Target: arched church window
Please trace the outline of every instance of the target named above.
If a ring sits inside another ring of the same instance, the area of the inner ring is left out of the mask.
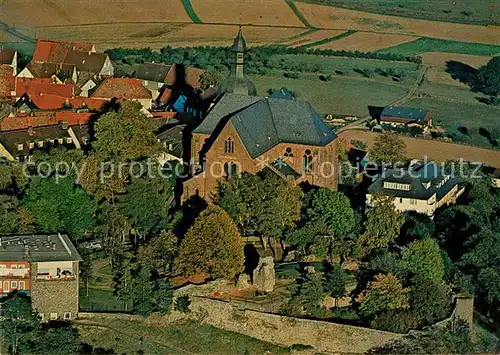
[[[224,150],[225,154],[230,154],[234,153],[234,142],[230,137],[226,139],[224,145]]]
[[[293,152],[291,147],[287,147],[284,154],[285,157],[293,157]]]
[[[308,149],[307,149],[304,154],[302,158],[302,169],[304,173],[312,173],[313,169],[313,159],[312,152]]]

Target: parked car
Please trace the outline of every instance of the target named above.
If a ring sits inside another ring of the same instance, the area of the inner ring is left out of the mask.
[[[102,247],[101,243],[97,242],[88,242],[85,246],[86,249],[96,250],[98,249],[102,249]]]

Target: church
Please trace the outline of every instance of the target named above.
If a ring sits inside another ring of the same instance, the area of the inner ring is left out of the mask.
[[[192,175],[183,184],[183,201],[194,195],[210,200],[217,191],[219,181],[246,172],[255,174],[262,170],[266,170],[296,185],[303,183],[338,190],[338,157],[335,133],[326,125],[310,104],[296,99],[288,95],[272,95],[268,97],[258,97],[255,85],[246,74],[246,42],[240,29],[231,49],[232,61],[230,76],[220,85],[220,94],[202,122],[192,131],[191,146],[191,166]]]

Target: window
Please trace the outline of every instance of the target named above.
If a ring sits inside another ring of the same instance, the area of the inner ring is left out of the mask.
[[[10,285],[9,281],[4,281],[3,286],[3,288],[4,292],[9,290],[10,289],[9,285]]]
[[[284,154],[285,157],[293,157],[293,153],[291,148],[289,147],[287,147]]]
[[[401,200],[398,202],[402,203],[403,201],[403,199],[402,198],[398,199]]]
[[[62,145],[64,143],[64,139],[62,138],[58,138],[57,142],[58,140],[58,144]]]
[[[58,314],[56,313],[50,313],[50,320],[57,320],[58,316]]]
[[[27,145],[29,145],[29,149],[34,149],[35,147],[35,143],[33,142],[31,142]]]
[[[417,200],[415,199],[410,199],[410,204],[412,205],[416,205],[417,204]]]
[[[234,143],[232,139],[231,138],[227,138],[225,142],[224,149],[225,154],[230,154],[234,153]]]
[[[11,269],[17,269],[18,268],[17,264],[12,264],[11,267]]]
[[[68,144],[72,144],[73,143],[73,139],[69,137],[67,139],[66,137],[66,141]]]
[[[40,320],[43,321],[45,320],[45,316],[44,313],[39,313]]]
[[[307,149],[304,154],[302,158],[302,171],[305,173],[312,173],[313,169],[313,157],[311,151],[308,149]]]
[[[64,315],[64,320],[71,320],[71,312],[65,312]]]
[[[19,290],[25,290],[25,283],[24,281],[20,281],[19,284]]]
[[[41,148],[44,146],[44,142],[42,141],[38,141],[37,144],[38,147]]]
[[[22,151],[23,150],[23,146],[25,145],[21,144],[18,144],[17,147],[18,151]]]
[[[19,269],[24,269],[25,267],[26,266],[21,264],[19,265],[18,266]]]
[[[227,163],[227,161],[224,165],[224,171],[225,175],[227,178],[231,178],[233,176],[238,174],[237,164],[233,162]]]
[[[11,288],[13,289],[17,289],[18,285],[17,281],[11,281]]]

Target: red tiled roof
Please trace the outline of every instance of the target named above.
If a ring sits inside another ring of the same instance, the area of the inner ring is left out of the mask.
[[[13,75],[13,68],[8,65],[0,65],[0,99],[7,99],[12,97],[10,92],[14,91],[15,87],[15,78]]]
[[[90,43],[66,42],[60,41],[42,40],[38,40],[34,51],[32,61],[46,61],[59,63],[63,62],[67,55],[69,50],[89,51],[92,49],[93,45]]]
[[[16,51],[11,49],[0,49],[0,64],[9,64],[9,66],[12,62]]]
[[[109,99],[113,98],[134,99],[151,99],[152,95],[150,91],[142,85],[142,81],[138,79],[126,78],[106,78],[98,87],[93,93],[92,97],[97,98],[102,98]]]
[[[168,88],[165,88],[159,98],[159,101],[162,102],[169,102],[172,96],[172,90]]]
[[[153,117],[152,117],[153,119],[160,118],[173,118],[177,117],[178,113],[176,112],[149,112],[151,113]]]
[[[83,97],[74,97],[69,100],[70,104],[75,108],[81,108],[85,106],[89,109],[98,110],[100,110],[102,106],[108,102],[108,100]]]
[[[106,100],[83,97],[77,97],[69,98],[57,95],[47,94],[41,95],[29,95],[30,100],[34,103],[37,108],[41,110],[57,110],[62,108],[65,103],[71,104],[72,107],[76,109],[85,107],[92,110],[100,110],[103,105],[108,102]]]
[[[17,78],[16,83],[16,96],[19,97],[26,93],[31,97],[38,95],[42,95],[46,94],[55,95],[66,97],[72,97],[74,94],[74,84],[53,84],[50,78]]]
[[[62,111],[58,112],[47,112],[35,114],[34,116],[18,114],[17,116],[10,117],[8,116],[0,120],[0,131],[10,131],[24,129],[31,127],[44,127],[58,124],[64,121],[70,126],[75,126],[87,124],[90,118],[94,114],[90,113],[78,113],[70,111]]]
[[[184,66],[185,75],[184,75],[186,83],[194,88],[200,88],[200,79],[201,75],[205,73],[206,71],[202,69],[197,68],[188,66]],[[169,85],[173,85],[176,80],[176,67],[179,65],[172,65],[166,77],[165,82]]]

